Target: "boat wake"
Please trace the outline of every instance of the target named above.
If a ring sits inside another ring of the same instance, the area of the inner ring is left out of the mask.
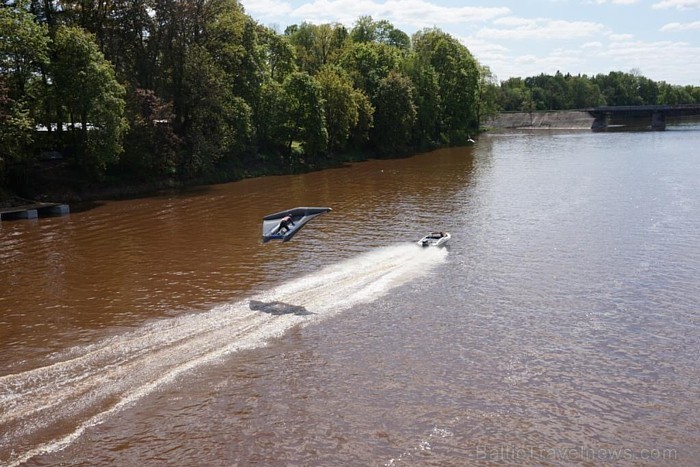
[[[215,362],[232,353],[265,345],[270,339],[281,335],[294,326],[305,326],[330,317],[361,303],[370,303],[395,288],[423,276],[446,259],[447,251],[434,248],[422,249],[412,245],[397,245],[374,250],[295,279],[245,300],[221,305],[203,313],[195,313],[147,324],[137,330],[90,345],[73,348],[53,357],[47,366],[0,377],[0,465],[18,465],[38,455],[63,449],[79,437],[86,429],[99,423],[162,386],[198,367]]]

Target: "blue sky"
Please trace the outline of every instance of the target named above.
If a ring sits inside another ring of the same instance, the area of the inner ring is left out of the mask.
[[[241,0],[246,12],[260,23],[283,32],[286,26],[307,21],[316,24],[338,22],[350,28],[360,16],[370,16],[376,20],[385,19],[409,35],[423,28],[437,27],[461,41],[483,65],[488,66],[500,81],[515,76],[525,77],[556,72],[593,75],[613,71],[635,72],[654,80],[672,84],[700,86],[700,0],[497,0],[493,1],[413,0]]]

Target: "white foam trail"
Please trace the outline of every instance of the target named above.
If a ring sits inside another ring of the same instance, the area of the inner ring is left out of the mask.
[[[262,346],[271,338],[282,334],[293,326],[310,324],[337,314],[358,304],[371,302],[393,289],[427,273],[446,258],[447,252],[442,249],[418,247],[414,245],[398,245],[378,249],[326,267],[317,272],[290,281],[249,299],[219,306],[205,313],[190,314],[149,324],[137,330],[87,346],[74,348],[57,357],[57,362],[37,369],[0,377],[0,464],[18,465],[39,454],[52,452],[65,448],[86,430],[179,376],[193,369],[217,360],[233,352]]]

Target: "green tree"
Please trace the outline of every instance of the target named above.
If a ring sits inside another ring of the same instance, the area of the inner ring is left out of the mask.
[[[605,100],[597,85],[592,82],[586,75],[582,76],[572,77],[569,84],[569,88],[571,93],[571,98],[572,108],[577,109],[582,109],[604,105]]]
[[[643,105],[654,105],[658,103],[659,88],[657,83],[643,76],[638,76],[637,79],[639,96]]]
[[[406,51],[409,51],[411,44],[410,37],[404,32],[396,28],[389,22],[385,20],[378,21],[375,31],[376,35],[375,41]]]
[[[314,75],[325,65],[334,62],[344,45],[348,34],[344,26],[337,24],[326,24],[316,25],[305,22],[300,25],[287,28],[286,35],[295,50],[299,69]]]
[[[361,16],[355,23],[350,33],[351,39],[356,43],[374,42],[377,37],[376,24],[371,16]]]
[[[517,111],[521,109],[526,96],[529,96],[529,91],[521,77],[513,77],[500,83],[499,103],[503,111]]]
[[[409,36],[401,30],[395,28],[389,21],[385,20],[374,21],[371,16],[361,16],[356,22],[350,33],[350,36],[354,42],[360,43],[375,42],[391,46],[406,51],[410,50],[411,42]]]
[[[450,35],[437,29],[427,29],[416,33],[413,37],[414,50],[422,59],[428,61],[437,72],[441,98],[438,123],[443,143],[452,144],[462,143],[468,139],[470,133],[478,129],[478,110],[477,105],[479,85],[479,69],[477,61],[473,58],[469,50]]]
[[[351,81],[343,71],[336,67],[326,66],[319,73],[316,78],[320,86],[323,100],[326,129],[328,136],[328,151],[331,153],[335,151],[344,149],[349,138],[351,129],[357,125],[359,117],[359,102],[355,95],[358,91],[353,88]]]
[[[254,102],[258,99],[258,95],[263,76],[264,62],[259,41],[257,35],[258,28],[251,18],[244,14],[242,7],[234,0],[219,0],[223,3],[219,12],[210,19],[199,42],[206,48],[212,58],[226,75],[229,81],[233,95],[243,98],[247,102]]]
[[[499,90],[497,78],[487,66],[481,66],[479,76],[479,86],[477,106],[477,112],[478,126],[481,127],[482,122],[498,113],[498,100]]]
[[[133,176],[145,177],[160,176],[170,176],[175,175],[178,167],[178,155],[182,145],[182,141],[174,132],[172,124],[173,117],[172,104],[157,97],[152,90],[138,89],[128,95],[127,102],[127,113],[131,124],[125,139],[124,147],[125,151],[119,162],[119,167]]]
[[[9,93],[16,99],[20,98],[27,92],[27,85],[40,71],[42,66],[48,62],[48,45],[49,41],[47,28],[36,23],[27,9],[27,1],[21,0],[12,5],[5,5],[0,8],[0,74],[5,77]]]
[[[79,28],[62,26],[57,29],[53,44],[53,54],[55,58],[51,64],[51,75],[53,82],[51,93],[54,100],[54,106],[58,111],[56,121],[61,129],[63,123],[68,123],[77,164],[94,175],[101,176],[109,163],[116,162],[123,149],[122,144],[123,133],[128,127],[124,114],[125,108],[125,89],[117,80],[113,68],[99,50],[92,35]]]
[[[411,134],[416,118],[416,112],[413,95],[414,91],[413,86],[409,78],[393,70],[388,76],[380,81],[374,101],[376,108],[374,115],[373,142],[380,155],[394,155],[404,153],[410,148]]]
[[[142,87],[153,89],[160,98],[173,103],[174,121],[174,126],[177,133],[182,135],[187,104],[185,100],[185,75],[186,57],[191,46],[203,43],[208,18],[212,16],[210,3],[203,0],[153,0],[153,30],[148,39],[149,46],[153,47],[151,64],[153,76],[152,83],[141,83]]]
[[[638,77],[630,73],[618,72],[611,72],[607,75],[599,74],[593,79],[594,83],[598,85],[605,98],[607,105],[620,106],[641,105],[643,101],[639,93]]]
[[[198,175],[203,172],[211,171],[219,161],[227,157],[234,158],[245,151],[249,146],[252,133],[252,111],[246,102],[241,98],[233,95],[230,88],[227,74],[222,70],[203,46],[191,46],[185,59],[183,125],[183,132],[188,151],[181,161],[180,172],[186,176]]]
[[[328,138],[323,111],[324,108],[321,87],[307,72],[295,72],[288,76],[283,84],[288,106],[288,114],[287,127],[289,131],[288,144],[288,150],[290,154],[294,142],[299,142],[308,163],[316,162],[317,157],[325,151],[328,145]]]
[[[344,49],[339,61],[340,66],[344,68],[352,80],[354,87],[361,90],[371,98],[374,96],[379,82],[384,78],[393,70],[397,70],[401,61],[399,54],[398,49],[382,44],[371,42],[355,42],[350,44]]]
[[[689,101],[686,103],[695,104],[700,104],[700,86],[692,86],[690,85],[685,87],[689,96]]]
[[[31,159],[30,147],[34,130],[34,119],[30,112],[36,104],[36,97],[31,83],[37,82],[42,69],[48,63],[48,47],[49,41],[47,28],[36,23],[27,9],[29,4],[24,1],[19,1],[11,5],[0,6],[0,185],[3,184],[6,166]]]
[[[374,114],[375,110],[369,97],[363,92],[356,89],[353,95],[353,99],[358,110],[358,118],[357,122],[351,130],[349,141],[349,148],[355,150],[359,150],[363,148],[370,139],[372,130],[374,125]]]
[[[274,80],[281,83],[291,72],[296,71],[295,54],[294,49],[288,41],[286,36],[280,36],[273,30],[263,27],[259,27],[258,35],[261,45],[261,58],[264,65],[264,70],[263,75],[269,79]]]
[[[571,108],[571,104],[569,88],[567,78],[558,71],[554,76],[551,75],[541,74],[535,77],[530,77],[525,79],[525,84],[529,88],[538,110],[555,110]]]
[[[26,149],[31,142],[31,138],[33,126],[27,110],[16,101],[9,96],[9,88],[6,84],[6,80],[4,76],[0,75],[0,188],[4,185],[6,181],[7,167],[24,159],[26,154]],[[1,198],[2,190],[0,189],[0,197]]]
[[[404,62],[404,67],[414,86],[414,100],[416,111],[416,120],[413,135],[413,143],[420,148],[427,148],[437,145],[440,139],[439,128],[440,91],[438,74],[429,62],[412,53]]]
[[[274,155],[280,155],[284,156],[288,148],[289,142],[289,133],[287,120],[288,116],[288,101],[286,97],[285,90],[281,83],[274,80],[270,80],[262,84],[261,91],[261,97],[256,107],[255,111],[257,144],[260,150],[265,154],[270,153]]]
[[[155,26],[153,15],[156,2],[152,0],[114,0],[106,1],[64,0],[58,1],[42,0],[44,12],[50,12],[47,16],[53,18],[63,25],[79,27],[93,34],[96,42],[107,60],[111,62],[121,82],[129,82],[135,86],[152,86],[150,68],[152,61],[153,44],[152,39]]]

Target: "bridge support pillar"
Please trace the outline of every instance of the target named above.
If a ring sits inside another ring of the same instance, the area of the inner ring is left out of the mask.
[[[596,115],[591,127],[591,131],[606,131],[608,124],[608,118],[607,114],[603,113]]]
[[[660,111],[653,111],[651,117],[651,130],[661,131],[665,130],[666,126],[665,118],[666,116],[664,112]]]

